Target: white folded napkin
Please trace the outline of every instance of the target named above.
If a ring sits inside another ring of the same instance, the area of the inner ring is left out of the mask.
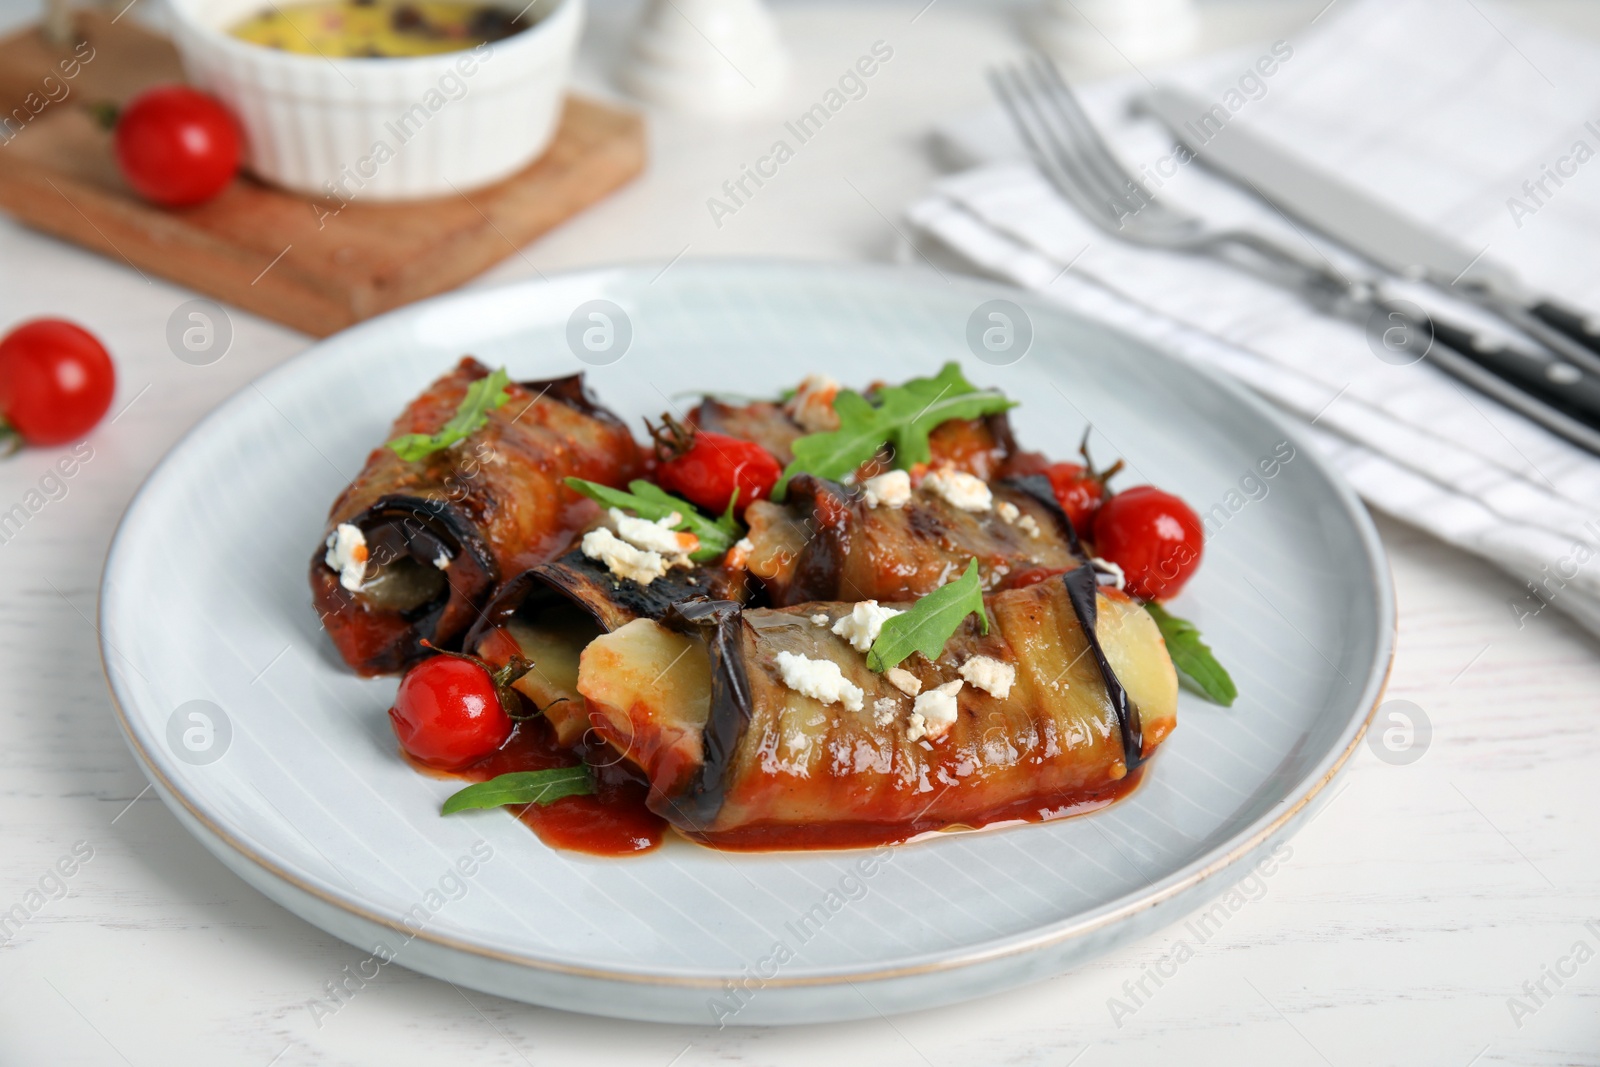
[[[913,227],[980,267],[1194,361],[1234,376],[1288,413],[1372,506],[1490,560],[1527,585],[1506,607],[1521,626],[1553,606],[1600,635],[1600,460],[1424,363],[1400,367],[1378,359],[1362,327],[1320,316],[1288,293],[1211,261],[1136,247],[1100,233],[1063,202],[1031,166],[998,106],[937,131],[945,155],[976,166],[941,181],[907,212]],[[1459,5],[1427,0],[1346,0],[1293,39],[1148,74],[1230,108],[1231,122],[1245,125],[1521,274],[1536,289],[1600,314],[1600,48],[1528,23],[1485,0]],[[1083,103],[1124,162],[1146,170],[1158,198],[1221,224],[1247,226],[1323,252],[1348,273],[1357,262],[1195,165],[1170,162],[1174,142],[1154,121],[1133,116],[1128,103],[1152,81],[1136,75],[1084,89]],[[1405,294],[1493,333],[1493,320],[1415,290]]]

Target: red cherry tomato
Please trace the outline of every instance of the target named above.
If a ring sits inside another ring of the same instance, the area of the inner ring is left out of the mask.
[[[1081,464],[1062,462],[1049,465],[1044,472],[1049,479],[1057,502],[1080,534],[1087,534],[1091,531],[1094,517],[1105,495],[1104,482]]]
[[[737,488],[738,496],[735,513],[742,516],[746,507],[755,500],[767,498],[782,472],[778,461],[761,446],[752,442],[704,430],[691,431],[685,436],[682,429],[669,421],[667,429],[680,435],[675,444],[659,446],[655,478],[661,487],[686,499],[714,515],[724,513]]]
[[[1094,542],[1100,556],[1122,567],[1130,594],[1149,600],[1169,598],[1177,594],[1199,566],[1205,534],[1199,517],[1180,498],[1148,485],[1134,487],[1115,494],[1100,507],[1094,523]]]
[[[111,403],[115,387],[115,369],[107,351],[93,335],[72,323],[55,319],[39,319],[22,324],[0,341],[0,414],[15,432],[32,445],[64,444],[83,436],[103,417]]]
[[[490,673],[479,663],[452,655],[437,655],[411,668],[402,679],[389,716],[404,751],[423,764],[445,770],[458,770],[494,752],[509,738],[514,724],[498,697]]]
[[[143,93],[123,109],[115,125],[114,148],[119,167],[131,187],[143,198],[162,206],[177,207],[193,205],[212,198],[228,185],[238,170],[242,140],[233,118],[216,99],[185,86],[164,86]]]

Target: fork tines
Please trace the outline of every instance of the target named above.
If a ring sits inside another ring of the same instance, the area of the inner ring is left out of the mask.
[[[1156,208],[1148,222],[1171,225],[1174,220],[1165,216],[1147,188],[1114,156],[1083,109],[1075,93],[1052,62],[1041,55],[1031,55],[1022,63],[991,68],[988,76],[995,93],[1010,116],[1037,166],[1068,200],[1098,226],[1119,231],[1132,216]]]

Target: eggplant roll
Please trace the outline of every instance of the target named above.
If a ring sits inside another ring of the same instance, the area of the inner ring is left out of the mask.
[[[1056,503],[1047,480],[1038,475],[992,484],[993,506],[984,511],[963,510],[925,487],[917,489],[902,507],[870,506],[863,492],[808,475],[799,475],[790,482],[784,505],[758,500],[745,512],[750,528],[749,572],[761,580],[773,604],[786,606],[812,601],[873,599],[885,602],[916,599],[959,575],[970,560],[976,558],[985,591],[994,591],[1036,580],[1045,573],[1064,573],[1086,562],[1070,522]]]
[[[591,726],[577,688],[579,654],[590,641],[638,619],[665,619],[673,605],[687,600],[723,597],[744,588],[738,577],[716,567],[676,568],[646,585],[613,576],[606,566],[576,550],[524,572],[501,587],[485,607],[464,646],[497,667],[520,655],[533,667],[512,685],[546,715],[562,745],[573,745]]]
[[[705,397],[691,415],[691,421],[699,428],[759,444],[786,466],[793,458],[791,448],[793,441],[806,432],[778,404],[767,401],[758,401],[738,406],[728,404],[714,397]]]
[[[640,450],[624,424],[589,397],[581,375],[508,385],[510,399],[487,414],[487,424],[463,440],[420,461],[405,461],[386,445],[374,449],[360,475],[335,501],[327,521],[327,537],[310,559],[310,580],[314,604],[344,661],[364,676],[400,671],[426,655],[422,640],[451,649],[477,618],[489,594],[503,579],[562,553],[598,514],[598,506],[562,484],[571,475],[610,485],[623,485],[641,470]],[[434,434],[454,416],[470,385],[490,372],[469,356],[412,402],[393,425],[389,439],[412,433]]]
[[[975,419],[948,420],[929,434],[930,466],[949,465],[987,480],[1005,476],[1020,459],[1030,455],[1019,451],[1006,412]],[[705,397],[692,414],[691,421],[701,428],[759,444],[786,466],[793,458],[792,443],[807,431],[794,421],[781,405],[768,401],[756,401],[736,407],[713,397]]]
[[[902,665],[924,692],[963,681],[968,662],[983,656],[1015,671],[1003,698],[974,680],[955,691],[955,720],[936,740],[922,735],[914,700],[897,682],[869,670],[864,655],[832,631],[831,623],[852,611],[849,603],[814,604],[784,609],[746,609],[717,601],[680,605],[675,628],[641,618],[591,642],[578,659],[577,684],[600,736],[648,775],[650,807],[691,837],[729,848],[849,846],[905,839],[930,830],[1019,819],[1038,820],[1107,803],[1130,785],[1129,773],[1175,728],[1177,679],[1156,624],[1139,605],[1112,588],[1096,588],[1091,570],[1082,568],[1068,575],[985,597],[991,623],[987,636],[970,617],[933,663],[916,654]],[[786,685],[783,654],[830,662],[858,692],[827,704]]]

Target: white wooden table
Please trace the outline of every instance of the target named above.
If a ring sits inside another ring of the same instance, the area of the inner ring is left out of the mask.
[[[603,1021],[496,1000],[397,969],[319,1026],[306,1004],[359,953],[266,902],[211,858],[153,798],[113,724],[98,661],[94,615],[100,565],[119,515],[142,478],[188,427],[220,400],[307,345],[307,337],[237,312],[232,352],[218,364],[197,368],[176,360],[164,340],[168,315],[192,293],[0,221],[0,327],[39,314],[66,314],[98,333],[115,353],[121,377],[113,418],[93,435],[94,457],[0,554],[0,909],[24,901],[61,858],[92,853],[11,939],[0,929],[0,1064],[568,1064],[1083,1064],[1600,1064],[1600,929],[1600,731],[1600,655],[1595,642],[1549,611],[1519,629],[1508,603],[1519,591],[1490,567],[1392,523],[1381,523],[1400,597],[1399,650],[1389,696],[1415,701],[1433,722],[1431,747],[1410,766],[1388,766],[1362,745],[1327,810],[1293,840],[1293,857],[1161,986],[1145,975],[1186,936],[1181,925],[1057,980],[954,1008],[898,1018],[792,1030],[697,1029]],[[495,270],[482,284],[595,263],[736,253],[867,260],[891,257],[900,240],[890,219],[932,176],[922,137],[935,118],[983,100],[982,64],[1015,53],[1014,8],[946,0],[868,5],[839,0],[782,7],[798,102],[881,37],[896,53],[867,95],[719,230],[704,201],[771,142],[772,119],[729,126],[657,120],[653,168],[644,180]],[[1296,32],[1324,1],[1207,5],[1205,47]],[[633,4],[599,5],[586,44],[584,81],[596,87]],[[0,464],[0,511],[36,487],[55,456],[39,450]],[[1535,8],[1579,32],[1600,34],[1600,13],[1570,1]],[[5,0],[0,20],[20,22],[32,4]]]

